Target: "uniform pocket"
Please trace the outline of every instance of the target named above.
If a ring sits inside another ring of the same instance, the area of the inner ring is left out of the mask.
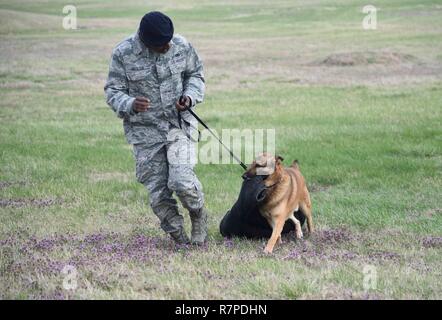
[[[127,74],[127,79],[128,77],[129,81],[142,81],[142,80],[147,78],[147,73],[151,71],[150,70],[146,70],[142,69],[144,70],[128,70],[126,74]]]
[[[141,69],[130,69],[126,71],[126,75],[129,83],[129,94],[133,96],[137,95],[146,96],[147,92],[149,92],[149,88],[155,87],[155,75],[153,74],[153,70],[152,66],[146,66]]]
[[[169,67],[172,75],[180,74],[184,72],[186,68],[186,62],[185,58],[183,54],[176,54],[169,62]]]

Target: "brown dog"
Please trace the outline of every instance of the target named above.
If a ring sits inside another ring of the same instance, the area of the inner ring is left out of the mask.
[[[265,253],[272,253],[277,240],[281,244],[281,232],[286,221],[289,219],[295,223],[296,235],[297,238],[302,238],[303,236],[299,220],[294,217],[294,212],[300,209],[306,218],[308,230],[310,235],[314,230],[312,216],[310,196],[303,177],[299,169],[297,160],[293,161],[292,165],[285,169],[282,164],[283,159],[279,156],[275,157],[268,153],[264,153],[259,155],[249,168],[245,175],[251,176],[256,175],[268,175],[264,182],[267,188],[267,195],[263,203],[259,208],[261,213],[267,220],[273,230],[272,234],[264,250]]]

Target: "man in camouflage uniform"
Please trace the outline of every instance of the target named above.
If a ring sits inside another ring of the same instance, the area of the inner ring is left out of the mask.
[[[201,184],[193,170],[195,162],[194,153],[194,146],[190,138],[192,127],[195,128],[195,120],[186,109],[203,101],[205,87],[202,62],[192,45],[181,36],[174,34],[172,21],[161,12],[150,12],[143,17],[137,33],[120,42],[113,50],[105,91],[107,103],[123,121],[124,130],[128,143],[132,144],[136,163],[136,177],[149,191],[151,208],[160,220],[162,229],[178,243],[183,244],[191,243],[202,244],[207,240],[207,212],[204,207],[204,197]],[[183,205],[189,212],[192,224],[191,241],[183,229],[184,218],[179,213],[176,200],[171,196],[174,191]],[[181,131],[178,119],[179,111],[185,125]]]

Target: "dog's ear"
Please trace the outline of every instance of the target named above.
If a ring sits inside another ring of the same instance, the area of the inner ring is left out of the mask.
[[[276,157],[276,162],[278,163],[280,163],[285,160],[280,156],[278,154]]]

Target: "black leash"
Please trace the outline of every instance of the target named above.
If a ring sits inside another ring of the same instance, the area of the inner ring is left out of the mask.
[[[196,120],[214,136],[218,141],[230,154],[241,166],[244,170],[247,170],[247,166],[237,157],[233,154],[233,153],[221,140],[204,122],[204,121],[200,119],[198,115],[191,110],[189,106],[187,109],[183,111],[188,111]],[[179,111],[178,113],[178,117],[179,125],[181,129],[181,115]],[[180,98],[180,104],[184,102],[184,98],[182,95]],[[199,135],[198,138],[198,142],[200,138],[200,131],[198,130]],[[192,141],[194,141],[193,138]]]
[[[178,120],[179,126],[180,128],[189,139],[193,142],[199,142],[201,137],[201,133],[199,129],[198,128],[193,126],[192,124],[187,122],[183,120],[182,121],[181,112],[178,112]],[[198,137],[196,141],[182,126],[182,122],[187,123],[188,125],[188,127],[190,127],[198,131]]]

